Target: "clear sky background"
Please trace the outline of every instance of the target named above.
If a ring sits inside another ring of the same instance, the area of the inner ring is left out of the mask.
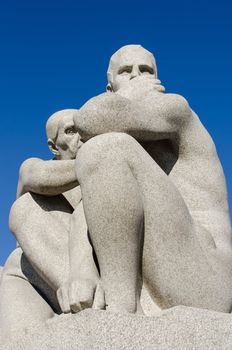
[[[44,127],[47,119],[53,112],[66,108],[78,108],[91,97],[104,91],[106,84],[106,72],[109,58],[114,51],[125,44],[140,44],[154,53],[157,60],[159,77],[168,92],[178,93],[186,97],[190,104],[214,138],[227,180],[230,202],[232,204],[232,167],[231,156],[232,142],[231,138],[232,128],[231,99],[232,63],[232,6],[230,0],[212,1],[200,0],[128,1],[28,0],[1,0],[0,5],[0,122],[1,167],[0,176],[0,265],[3,265],[8,255],[15,248],[15,241],[8,228],[8,216],[10,208],[15,198],[19,166],[25,159],[34,156],[49,160],[50,154],[47,147]]]

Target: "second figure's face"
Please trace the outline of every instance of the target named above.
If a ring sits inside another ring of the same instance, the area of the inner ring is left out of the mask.
[[[60,155],[59,158],[63,160],[71,159],[75,159],[78,149],[81,147],[82,143],[80,139],[80,136],[77,131],[74,124],[73,119],[73,115],[69,114],[63,118],[62,119],[59,124],[58,133],[58,135],[55,143]]]

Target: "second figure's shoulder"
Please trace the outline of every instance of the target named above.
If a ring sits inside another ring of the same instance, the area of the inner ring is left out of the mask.
[[[19,173],[21,174],[25,171],[29,170],[32,167],[38,164],[39,163],[43,162],[45,161],[39,158],[31,157],[33,158],[29,158],[24,161],[23,162],[20,167]]]

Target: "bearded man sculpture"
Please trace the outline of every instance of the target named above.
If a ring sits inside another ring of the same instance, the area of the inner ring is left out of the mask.
[[[164,89],[157,77],[157,70],[155,60],[152,54],[139,45],[130,45],[122,48],[113,55],[109,64],[107,92],[91,99],[80,109],[74,120],[77,129],[85,143],[77,154],[76,165],[77,177],[81,187],[84,209],[91,240],[99,262],[101,281],[105,294],[106,306],[108,310],[119,312],[136,312],[140,293],[141,279],[155,302],[162,308],[167,308],[177,305],[184,305],[226,312],[230,312],[232,303],[232,264],[231,231],[226,186],[222,168],[213,141],[195,113],[191,109],[184,97],[174,94],[164,93]],[[81,303],[85,306],[85,300],[90,298],[82,293]],[[78,306],[81,300],[76,300]]]

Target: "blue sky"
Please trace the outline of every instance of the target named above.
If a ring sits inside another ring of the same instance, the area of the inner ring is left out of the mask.
[[[51,158],[47,148],[44,127],[49,114],[64,108],[78,108],[91,97],[104,91],[106,84],[106,71],[109,58],[114,51],[126,44],[141,44],[154,53],[157,60],[159,77],[168,92],[175,92],[185,96],[213,137],[226,175],[230,200],[232,204],[232,180],[231,149],[232,118],[231,111],[232,50],[231,7],[229,0],[213,1],[179,1],[114,1],[30,0],[7,0],[0,3],[0,40],[1,44],[0,67],[0,105],[1,125],[0,129],[1,151],[0,194],[0,264],[1,266],[15,245],[14,239],[8,229],[8,212],[15,198],[19,165],[28,157]]]

